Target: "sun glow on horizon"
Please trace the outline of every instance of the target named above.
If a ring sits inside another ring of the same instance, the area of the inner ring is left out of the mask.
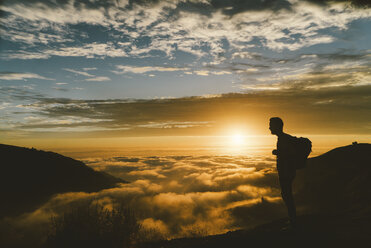
[[[250,142],[253,135],[252,134],[253,130],[245,125],[239,124],[241,125],[237,125],[231,126],[227,129],[224,130],[224,133],[225,141],[224,145],[233,149],[233,150],[238,149],[252,145]]]
[[[246,144],[246,137],[243,135],[239,133],[237,133],[230,136],[231,141],[231,145],[236,146],[242,146]]]

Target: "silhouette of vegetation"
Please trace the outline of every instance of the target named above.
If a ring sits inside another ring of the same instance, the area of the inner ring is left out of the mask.
[[[139,244],[144,243],[150,243],[157,242],[165,240],[168,240],[168,237],[163,233],[157,229],[155,228],[150,228],[146,227],[148,228],[141,228],[139,234]]]
[[[196,225],[198,224],[191,226],[187,233],[186,237],[195,238],[199,238],[208,236],[209,234],[207,227],[200,225]]]
[[[362,218],[356,218],[352,215],[337,214],[333,215],[310,215],[298,216],[298,223],[300,223],[300,228],[293,230],[283,229],[287,226],[286,219],[283,219],[267,223],[248,230],[238,230],[224,234],[195,238],[183,238],[147,243],[139,244],[138,248],[183,248],[187,247],[196,248],[235,248],[258,247],[270,248],[273,247],[296,248],[308,248],[319,247],[323,248],[334,247],[369,247],[371,240],[371,231],[369,224],[371,220],[371,216],[368,211]]]
[[[61,215],[52,217],[51,222],[51,228],[46,243],[46,247],[101,247],[114,248],[118,247],[122,248],[131,247],[139,240],[139,234],[141,226],[138,222],[137,216],[133,209],[123,204],[114,205],[108,208],[98,203],[85,203],[72,207]]]

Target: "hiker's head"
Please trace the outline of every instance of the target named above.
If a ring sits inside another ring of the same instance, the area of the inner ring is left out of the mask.
[[[277,117],[274,117],[270,118],[269,128],[272,134],[277,134],[282,133],[283,129],[283,122],[281,118]]]

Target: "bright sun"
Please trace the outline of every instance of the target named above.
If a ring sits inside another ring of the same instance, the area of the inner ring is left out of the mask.
[[[236,146],[243,145],[244,145],[245,141],[245,137],[243,135],[239,134],[235,134],[231,136],[231,141],[232,145]]]

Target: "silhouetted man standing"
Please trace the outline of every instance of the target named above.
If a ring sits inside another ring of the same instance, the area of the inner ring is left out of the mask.
[[[272,153],[277,156],[277,169],[279,178],[279,182],[281,187],[281,192],[282,198],[288,210],[288,214],[290,221],[291,226],[294,227],[296,226],[296,209],[293,197],[292,190],[292,184],[296,174],[296,169],[293,158],[295,156],[294,152],[293,141],[294,137],[290,135],[283,132],[283,122],[281,118],[277,117],[270,118],[269,128],[272,134],[278,136],[277,145],[277,149],[273,150]]]

